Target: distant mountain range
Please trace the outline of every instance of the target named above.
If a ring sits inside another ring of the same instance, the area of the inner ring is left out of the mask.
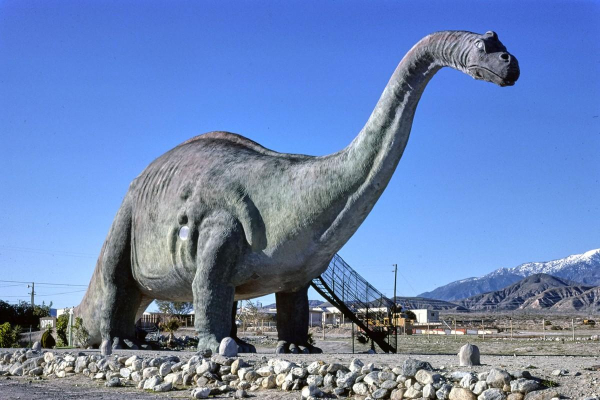
[[[558,302],[567,297],[571,297],[578,295],[592,288],[580,286],[575,282],[545,274],[534,274],[523,279],[503,289],[474,296],[456,302],[471,311],[492,310],[513,310],[527,308],[533,306],[539,309],[546,308],[550,308]]]
[[[423,293],[417,296],[428,298],[453,302],[466,305],[462,302],[457,302],[457,300],[465,299],[485,293],[499,291],[530,276],[538,274],[547,274],[559,278],[563,278],[564,282],[573,281],[563,286],[580,286],[576,291],[588,287],[600,286],[600,249],[595,249],[582,254],[572,255],[562,259],[545,262],[530,262],[511,268],[501,268],[481,277],[467,278],[439,287],[432,291]],[[590,292],[586,300],[581,300],[584,304],[598,302],[598,296],[593,296]],[[549,294],[545,301],[549,301],[553,295]],[[472,300],[476,302],[467,304],[479,304],[478,301]]]

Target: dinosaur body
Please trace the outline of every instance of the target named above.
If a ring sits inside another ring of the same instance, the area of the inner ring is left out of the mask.
[[[94,345],[115,337],[133,337],[133,323],[153,299],[193,301],[200,348],[216,348],[223,337],[236,334],[230,318],[236,300],[247,299],[275,292],[278,310],[277,321],[281,352],[304,345],[307,351],[319,351],[307,344],[308,312],[307,291],[310,281],[324,271],[333,256],[355,232],[371,210],[390,180],[406,146],[416,107],[426,85],[441,67],[450,66],[479,79],[505,86],[514,84],[519,75],[518,64],[492,32],[481,35],[468,32],[451,31],[432,34],[413,47],[398,66],[367,123],[350,145],[336,153],[321,157],[277,153],[241,136],[225,132],[212,132],[189,140],[155,160],[132,182],[105,242],[88,290],[76,313],[82,316]]]
[[[316,176],[307,181],[307,173],[315,164],[327,162],[316,157],[276,153],[268,150],[240,136],[225,132],[211,132],[184,143],[153,162],[131,185],[129,194],[134,202],[132,222],[132,271],[135,279],[149,296],[156,295],[173,300],[189,300],[191,296],[191,285],[196,269],[197,235],[206,216],[216,209],[227,211],[240,223],[247,243],[229,280],[236,287],[235,300],[247,299],[297,287],[299,281],[305,283],[321,273],[335,252],[322,236],[333,220],[335,213],[331,212],[329,221],[321,219],[331,206],[326,199],[316,204],[303,196],[310,185],[333,186],[326,176]],[[187,236],[182,238],[180,233],[183,226],[188,228]],[[227,182],[224,186],[214,183]]]

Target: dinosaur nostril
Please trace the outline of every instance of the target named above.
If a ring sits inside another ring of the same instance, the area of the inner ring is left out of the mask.
[[[500,56],[501,59],[505,61],[509,61],[510,59],[510,55],[507,53],[501,53]]]

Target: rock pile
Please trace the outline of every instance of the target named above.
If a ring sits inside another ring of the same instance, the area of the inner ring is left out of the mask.
[[[106,387],[135,386],[140,389],[162,392],[193,387],[190,394],[192,398],[200,399],[228,393],[235,398],[247,397],[249,392],[271,389],[298,391],[304,400],[322,397],[338,397],[358,396],[362,398],[398,400],[402,399],[477,400],[523,400],[550,399],[559,395],[555,389],[545,389],[540,380],[531,376],[528,371],[509,371],[493,368],[486,372],[475,374],[469,371],[436,371],[429,363],[412,359],[406,359],[401,366],[379,368],[372,363],[366,365],[359,359],[355,358],[347,365],[317,361],[309,363],[295,363],[277,358],[268,359],[264,357],[251,363],[239,358],[200,352],[185,361],[174,355],[157,357],[123,356],[103,356],[99,354],[44,352],[25,349],[0,353],[0,375],[10,375],[55,378],[62,378],[76,374],[83,374],[91,379],[105,381]]]

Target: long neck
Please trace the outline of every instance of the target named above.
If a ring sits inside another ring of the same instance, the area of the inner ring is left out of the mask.
[[[446,66],[464,70],[462,45],[472,33],[455,31],[435,33],[424,38],[411,49],[397,67],[369,119],[359,134],[348,147],[332,156],[328,160],[337,178],[342,180],[346,189],[345,204],[333,223],[322,236],[322,240],[329,241],[345,243],[367,216],[389,182],[404,151],[410,134],[416,107],[427,84],[439,69]]]

